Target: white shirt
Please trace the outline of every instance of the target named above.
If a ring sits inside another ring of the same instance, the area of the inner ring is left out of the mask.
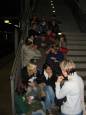
[[[67,115],[75,115],[79,114],[83,109],[83,112],[85,107],[84,106],[84,84],[82,79],[80,79],[82,78],[78,76],[76,72],[73,72],[75,73],[70,76],[68,76],[68,81],[65,81],[65,82],[62,88],[60,88],[60,83],[58,82],[56,82],[56,96],[59,100],[60,99],[66,96],[67,99],[66,103],[65,101],[61,107],[61,112]]]
[[[44,73],[46,80],[48,80],[48,75],[45,70]]]
[[[22,67],[23,67],[27,66],[31,59],[39,59],[41,56],[41,52],[40,51],[36,49],[37,50],[33,50],[31,47],[27,46],[25,44],[22,46],[21,53],[22,63]]]

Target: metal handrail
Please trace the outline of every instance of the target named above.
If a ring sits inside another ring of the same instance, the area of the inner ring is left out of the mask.
[[[12,75],[13,77],[16,72],[17,67],[16,69],[17,66],[18,68],[17,64],[19,64],[19,60],[18,59],[21,52],[20,51],[22,50],[20,50],[23,43],[24,39],[25,38],[27,34],[26,35],[27,29],[27,24],[28,26],[29,27],[28,23],[29,24],[29,23],[28,21],[27,23],[27,18],[30,17],[26,15],[25,18],[25,20],[23,19],[25,21],[24,25],[25,23],[24,27],[25,26],[23,29],[22,36],[21,34],[21,39],[19,43],[18,50],[17,48],[16,54],[13,65],[11,73],[11,75],[10,79],[13,79]],[[30,11],[32,10],[29,10],[28,15],[30,15]],[[28,20],[29,22],[29,18]],[[20,59],[20,61],[21,61],[21,60]]]
[[[25,25],[23,26],[22,30],[21,41],[20,39],[19,45],[16,51],[16,55],[14,61],[12,69],[10,76],[11,90],[11,94],[12,108],[12,115],[16,115],[15,106],[15,89],[17,85],[18,80],[17,82],[18,78],[19,77],[20,77],[19,73],[20,75],[21,66],[22,68],[21,61],[21,48],[25,37],[26,38],[27,37],[29,25],[30,25],[29,21],[32,14],[32,9],[28,9],[27,7],[27,11],[25,11],[23,18],[21,16],[22,21],[21,19],[21,24]]]
[[[25,36],[22,32],[22,36],[20,41],[19,46],[16,52],[16,54],[13,65],[10,77],[11,89],[11,94],[12,108],[12,115],[16,115],[15,106],[15,89],[17,85],[17,80],[16,80],[18,76],[19,78],[19,72],[21,68],[21,47],[23,42],[22,38]]]

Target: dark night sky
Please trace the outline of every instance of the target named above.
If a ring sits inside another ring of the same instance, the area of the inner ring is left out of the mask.
[[[8,29],[8,26],[9,26],[9,28],[13,29],[10,27],[10,25],[4,24],[4,21],[5,19],[9,19],[11,17],[10,21],[14,25],[19,23],[19,20],[14,18],[14,17],[19,17],[20,14],[20,2],[19,2],[20,0],[2,0],[0,1],[0,31],[4,31],[5,30],[6,31]],[[12,18],[13,17],[13,18]],[[10,29],[9,30],[10,30]]]
[[[20,0],[1,0],[0,5],[0,17],[3,16],[18,16],[20,11]]]
[[[19,16],[20,13],[20,5],[19,2],[20,0],[2,0],[0,1],[0,57],[2,57],[8,55],[9,53],[12,53],[14,51],[14,33],[13,32],[14,32],[14,26],[15,24],[18,24],[18,20],[14,18],[15,17]],[[4,19],[6,19],[6,18],[9,19],[10,18],[10,22],[12,23],[11,25],[10,24],[6,24],[4,23]],[[6,33],[7,33],[7,38],[6,38]],[[13,17],[13,18],[10,18],[10,17]]]

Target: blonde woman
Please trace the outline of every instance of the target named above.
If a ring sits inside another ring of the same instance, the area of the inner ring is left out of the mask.
[[[57,82],[55,84],[56,86],[55,91],[57,99],[60,99],[65,97],[66,95],[66,102],[63,103],[63,105],[61,105],[61,115],[84,115],[84,109],[85,111],[84,102],[84,84],[82,78],[78,75],[76,71],[76,67],[73,61],[68,59],[64,60],[60,63],[61,72],[62,70],[62,75],[60,76],[58,76]],[[65,78],[65,76],[68,80],[65,81],[63,86],[62,87],[61,89],[60,85],[61,83]]]
[[[43,105],[42,104],[39,96],[40,92],[40,87],[39,89],[38,85],[36,81],[37,77],[36,75],[37,71],[37,65],[33,64],[34,63],[29,63],[26,67],[27,76],[26,74],[24,75],[23,73],[24,77],[23,75],[24,79],[23,77],[22,81],[26,86],[26,94],[25,94],[27,98],[28,103],[31,110],[30,110],[32,114],[31,115],[45,115],[44,111],[43,110]],[[30,113],[28,114],[29,115],[30,115]]]
[[[34,63],[29,63],[28,65],[22,68],[21,73],[22,81],[27,87],[29,81],[30,82],[31,82],[35,80],[36,78],[37,65],[33,64]]]

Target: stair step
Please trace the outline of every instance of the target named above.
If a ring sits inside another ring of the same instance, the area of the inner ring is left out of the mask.
[[[86,61],[80,60],[82,61],[75,61],[77,60],[73,61],[77,64],[77,63],[80,64],[85,64],[86,62]]]
[[[67,39],[67,41],[75,41],[76,43],[77,39]],[[79,39],[81,40],[77,40],[80,41],[86,41],[86,39]]]
[[[86,46],[86,43],[82,44],[84,43],[68,43],[68,45],[77,46],[77,47],[82,46]]]
[[[78,55],[76,56],[81,55],[86,56],[86,51],[73,51],[71,49],[68,53],[68,55]]]
[[[86,58],[86,55],[74,55],[70,54],[72,55],[67,55],[67,57],[72,57],[70,58],[75,57],[81,57],[79,58],[84,57]]]
[[[68,43],[67,48],[70,49],[78,49],[76,50],[81,49],[86,50],[86,45],[83,46],[82,44],[82,46],[78,45],[79,46],[73,45],[69,45]]]
[[[81,68],[86,69],[86,63],[76,63],[76,67],[79,68]]]
[[[69,41],[69,40],[72,41],[76,41],[77,40],[82,41],[86,41],[86,36],[84,37],[69,37],[65,38]]]
[[[77,71],[79,75],[83,77],[83,79],[85,79],[86,81],[86,71]]]
[[[86,40],[86,35],[84,36],[67,36],[69,35],[66,36],[67,40],[76,40],[74,39],[78,40],[82,40],[80,41]]]
[[[75,41],[71,40],[67,40],[67,44],[77,44],[75,45],[79,44],[79,45],[83,44],[84,45],[85,44],[86,46],[86,40],[80,41],[82,40]]]
[[[83,46],[82,44],[82,46],[78,45],[80,46],[73,45],[69,45],[68,43],[67,47],[68,49],[73,50],[86,50],[86,45]]]
[[[86,51],[86,49],[68,49],[71,51]]]
[[[68,58],[73,60],[75,62],[76,61],[85,62],[86,61],[86,57],[77,57],[79,56],[75,57],[68,56]]]
[[[63,33],[67,36],[86,36],[86,33],[82,33],[78,32],[74,33],[76,32],[65,32]]]

